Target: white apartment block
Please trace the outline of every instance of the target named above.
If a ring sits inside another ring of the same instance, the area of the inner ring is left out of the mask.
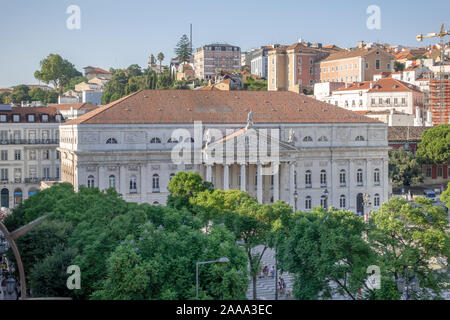
[[[0,112],[0,206],[6,208],[12,208],[39,190],[41,181],[54,181],[60,179],[60,160],[59,153],[56,149],[59,144],[59,125],[63,118],[54,107],[12,107],[8,105],[0,105]]]

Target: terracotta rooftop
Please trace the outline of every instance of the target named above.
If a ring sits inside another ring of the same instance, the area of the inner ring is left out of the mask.
[[[391,77],[385,77],[387,78],[382,78],[376,81],[368,81],[352,83],[347,86],[349,87],[344,87],[333,91],[338,92],[356,90],[367,90],[371,93],[378,92],[399,92],[410,91],[421,92],[418,87],[399,80],[395,79]],[[370,88],[370,84],[373,84],[373,88]]]
[[[66,123],[71,125],[82,124],[141,124],[178,123],[192,123],[197,120],[206,123],[235,123],[246,124],[248,113],[252,110],[254,123],[381,123],[376,120],[368,118],[348,110],[316,100],[306,96],[291,92],[247,91],[225,91],[213,90],[209,91],[191,90],[143,90],[132,94],[81,116]]]
[[[89,103],[67,103],[65,104],[52,104],[48,106],[53,107],[54,107],[58,109],[59,110],[69,110],[72,108],[76,110],[83,110],[90,111],[98,108],[98,107]]]
[[[35,115],[35,119],[34,122],[37,123],[43,122],[42,119],[42,115],[48,115],[48,122],[56,122],[55,116],[60,113],[58,111],[55,107],[48,106],[50,107],[22,107],[11,107],[11,111],[1,110],[0,114],[7,115],[7,122],[13,122],[12,115],[20,115],[20,122],[27,122],[26,116],[29,114]]]
[[[420,141],[423,133],[428,128],[424,127],[418,127],[398,126],[394,126],[392,127],[388,127],[388,140],[389,142],[400,141]]]
[[[330,55],[330,56],[323,60],[321,61],[331,61],[350,58],[362,56],[367,54],[372,51],[378,50],[383,52],[387,54],[385,51],[378,47],[373,47],[375,48],[367,49],[346,50],[339,51]]]

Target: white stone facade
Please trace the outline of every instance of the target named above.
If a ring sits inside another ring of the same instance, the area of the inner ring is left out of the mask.
[[[261,129],[279,129],[280,152],[279,158],[271,163],[249,162],[250,153],[246,153],[244,160],[236,161],[227,164],[217,163],[175,164],[172,159],[172,149],[178,144],[168,142],[175,130],[186,129],[198,141],[193,124],[65,124],[60,127],[61,136],[60,147],[62,162],[62,180],[73,183],[76,190],[82,185],[103,189],[114,187],[126,200],[140,203],[161,204],[166,203],[170,178],[179,171],[197,171],[204,179],[212,182],[217,189],[239,189],[247,191],[261,202],[266,203],[280,199],[290,204],[299,211],[322,205],[348,209],[354,212],[362,212],[362,195],[366,193],[371,196],[371,204],[366,210],[372,210],[388,199],[388,154],[387,125],[383,123],[322,123],[318,124],[296,123],[280,123],[278,124],[254,124],[257,133]],[[226,136],[226,129],[240,130],[245,124],[228,124],[203,124],[200,148],[205,145],[207,129],[219,129]],[[262,167],[268,165],[279,166],[279,171],[273,175],[262,175]]]

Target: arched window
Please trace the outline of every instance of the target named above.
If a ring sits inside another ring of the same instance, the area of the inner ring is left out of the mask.
[[[192,137],[188,137],[183,141],[186,142],[194,143],[194,138]]]
[[[340,181],[340,186],[346,186],[346,170],[342,169],[341,171],[340,169],[340,173],[339,177]]]
[[[321,136],[318,140],[320,142],[327,142],[328,140],[329,139],[325,136]]]
[[[169,183],[170,181],[175,175],[175,173],[171,173],[169,177]]]
[[[355,141],[365,141],[365,138],[362,136],[357,136],[355,139]]]
[[[158,201],[154,201],[153,204],[154,205],[159,205],[159,202]]]
[[[327,207],[327,198],[324,194],[322,197],[321,195],[321,201],[320,199],[321,203],[321,206],[326,209],[327,209],[328,205]]]
[[[380,205],[380,196],[379,194],[375,194],[374,197],[374,205],[375,207],[379,207]]]
[[[18,188],[14,190],[14,204],[17,205],[21,203],[22,203],[23,197],[22,189]]]
[[[313,141],[312,137],[308,136],[304,137],[303,141],[306,142],[312,142]]]
[[[326,170],[321,170],[320,177],[320,183],[322,187],[326,187],[327,185],[327,175]]]
[[[176,138],[170,137],[172,138],[169,138],[167,142],[170,143],[178,143],[178,140]]]
[[[116,179],[114,175],[110,175],[109,178],[109,188],[111,188],[116,189]]]
[[[357,184],[358,186],[362,186],[363,184],[363,171],[362,169],[358,169],[357,172]]]
[[[90,188],[94,188],[95,186],[95,181],[94,176],[90,175],[89,174],[87,181],[87,187]]]
[[[305,184],[306,188],[311,188],[312,186],[312,174],[310,170],[307,170],[305,173]]]
[[[312,209],[312,198],[309,196],[308,195],[305,199],[305,209],[308,210]]]
[[[116,139],[114,138],[109,138],[108,140],[107,138],[106,144],[116,144],[118,143]]]
[[[158,174],[154,174],[152,178],[152,192],[154,193],[158,193],[160,192],[159,181],[159,176]]]
[[[133,175],[133,176],[130,177],[130,183],[129,188],[130,193],[137,193],[137,177]]]
[[[376,185],[380,185],[380,169],[376,168],[374,171],[374,184]]]
[[[339,205],[340,203],[340,208],[344,209],[345,207],[346,209],[346,199],[345,195],[341,195],[340,198]]]
[[[155,144],[159,144],[161,143],[161,139],[157,137],[155,137],[151,139],[150,143]]]

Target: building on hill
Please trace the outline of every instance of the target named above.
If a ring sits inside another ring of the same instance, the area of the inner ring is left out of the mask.
[[[311,90],[316,82],[320,82],[320,73],[319,64],[321,60],[332,54],[343,50],[333,45],[324,47],[320,43],[314,44],[305,43],[300,38],[299,42],[295,43],[290,46],[277,46],[268,52],[268,91],[291,91],[299,93],[304,89]]]
[[[394,56],[388,53],[381,48],[377,47],[367,49],[359,48],[355,50],[347,50],[338,52],[330,55],[326,58],[320,61],[320,82],[341,82],[348,83],[366,81],[371,81],[374,75],[381,72],[390,72],[394,71]]]
[[[84,68],[85,72],[85,77],[89,80],[93,79],[94,78],[98,78],[100,77],[105,78],[109,80],[112,79],[113,75],[112,73],[103,69],[96,67],[88,66]]]
[[[38,191],[41,181],[60,180],[60,160],[59,153],[56,149],[59,143],[59,124],[65,120],[55,107],[23,107],[7,105],[0,105],[0,207],[13,208]]]
[[[232,72],[241,69],[241,51],[240,47],[227,44],[210,44],[198,48],[194,54],[194,63],[195,77],[202,80],[213,80],[219,71],[223,71]]]
[[[68,103],[64,104],[53,104],[48,106],[56,108],[59,113],[63,116],[65,120],[71,120],[76,118],[86,113],[94,110],[98,108],[96,105],[93,105],[89,103]]]
[[[345,208],[357,213],[375,209],[388,199],[388,145],[386,124],[311,98],[291,92],[245,91],[224,91],[212,90],[146,90],[137,92],[65,123],[61,127],[60,149],[62,157],[62,180],[73,184],[76,190],[81,186],[117,189],[127,201],[155,204],[165,204],[168,196],[167,186],[172,176],[179,171],[195,171],[219,189],[240,189],[248,192],[263,204],[282,200],[299,210],[308,210],[317,206]],[[370,195],[372,205],[364,208],[363,194]]]

